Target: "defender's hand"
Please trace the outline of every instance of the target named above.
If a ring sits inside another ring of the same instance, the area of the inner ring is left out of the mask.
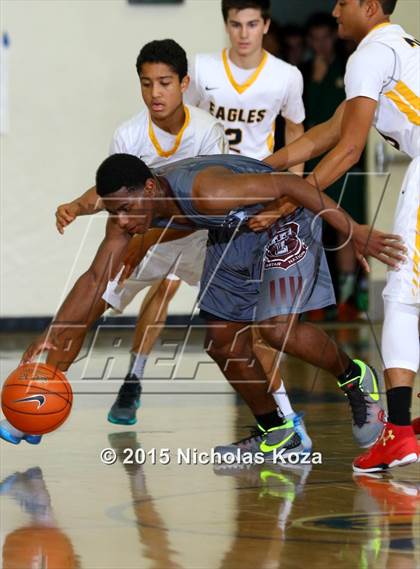
[[[74,221],[79,214],[80,210],[79,206],[75,202],[70,202],[70,203],[59,205],[57,209],[55,214],[56,218],[56,227],[60,234],[64,234],[64,228]]]
[[[271,225],[278,219],[289,215],[295,211],[297,207],[293,202],[289,201],[284,197],[281,201],[281,205],[277,206],[275,210],[269,206],[253,217],[248,221],[248,225],[252,231],[257,232],[263,231]]]
[[[356,256],[359,262],[366,271],[370,271],[366,258],[367,256],[371,256],[375,258],[391,268],[398,270],[401,264],[405,262],[407,250],[402,238],[398,235],[384,233],[374,229],[367,225],[355,225],[353,228],[352,241]]]

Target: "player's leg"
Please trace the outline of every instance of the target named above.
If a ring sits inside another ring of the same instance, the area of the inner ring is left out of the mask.
[[[326,370],[335,376],[348,399],[353,413],[353,433],[360,446],[369,446],[377,440],[383,428],[383,412],[380,402],[379,388],[374,371],[363,362],[356,360],[352,361],[323,330],[308,323],[299,322],[299,314],[310,310],[323,308],[335,303],[335,298],[330,275],[321,243],[322,226],[319,220],[315,220],[309,212],[303,210],[288,223],[278,223],[270,229],[271,234],[265,252],[263,279],[257,313],[263,338],[275,349],[289,353],[315,366]]]
[[[276,451],[284,450],[285,455],[289,452],[303,452],[301,441],[294,428],[293,421],[286,420],[279,410],[273,396],[268,391],[264,371],[258,359],[254,354],[251,327],[249,323],[229,322],[218,319],[202,310],[201,315],[206,318],[208,327],[206,342],[206,351],[218,365],[222,372],[233,388],[240,395],[250,408],[256,420],[257,428],[250,436],[236,443],[215,447],[216,451],[222,454],[240,452],[261,453],[269,458]]]
[[[141,381],[147,358],[165,322],[169,303],[175,294],[181,280],[192,285],[198,284],[204,260],[207,235],[207,231],[198,231],[186,237],[170,242],[159,244],[150,249],[141,263],[137,266],[132,275],[122,286],[118,284],[118,277],[108,285],[103,297],[116,311],[122,312],[140,291],[147,287],[151,287],[142,305],[134,339],[128,374],[108,415],[108,420],[113,423],[124,424],[134,424],[136,420],[136,412],[140,401]],[[174,273],[180,280],[173,280]]]
[[[360,360],[351,360],[323,330],[308,323],[301,323],[298,319],[299,315],[291,315],[284,317],[280,316],[261,322],[261,333],[268,343],[277,349],[285,352],[331,373],[337,380],[347,397],[353,414],[353,432],[356,439],[361,446],[370,446],[378,439],[383,427],[383,413],[379,402],[379,388],[374,370]]]
[[[280,353],[269,346],[262,337],[258,326],[253,326],[252,330],[253,340],[253,350],[264,370],[267,381],[269,391],[273,396],[280,410],[287,420],[293,420],[295,428],[302,441],[305,451],[310,451],[312,448],[312,442],[306,430],[302,413],[295,413],[291,405],[284,382],[281,377],[280,370]]]
[[[147,359],[163,329],[167,318],[168,310],[169,305],[179,288],[181,283],[180,279],[174,275],[171,275],[167,278],[155,284],[148,292],[142,303],[137,322],[132,347],[132,359],[130,369],[130,373],[135,375],[140,378],[143,376],[144,369]]]
[[[419,367],[419,338],[418,334],[420,307],[420,197],[419,193],[420,157],[413,160],[407,172],[397,206],[393,232],[402,236],[407,247],[407,262],[397,270],[388,270],[387,283],[383,293],[384,301],[384,322],[382,336],[382,354],[384,365],[387,393],[388,419],[381,438],[369,452],[356,458],[352,467],[358,471],[374,472],[416,461],[420,454],[417,441],[411,423],[411,401],[415,375]]]
[[[150,288],[142,303],[136,325],[128,373],[108,414],[108,420],[115,424],[134,424],[136,420],[136,412],[139,407],[142,388],[141,384],[147,359],[165,324],[169,305],[180,285],[181,281],[175,276],[157,282]]]
[[[381,439],[371,448],[369,452],[356,458],[353,465],[354,470],[358,472],[373,472],[414,462],[418,459],[420,452],[413,428],[411,424],[411,405],[413,388],[415,376],[419,366],[419,351],[418,328],[420,309],[419,305],[410,305],[385,299],[385,316],[382,335],[382,354],[384,360],[388,417]]]

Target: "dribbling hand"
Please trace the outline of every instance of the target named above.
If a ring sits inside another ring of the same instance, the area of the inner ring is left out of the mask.
[[[58,350],[55,340],[51,334],[45,333],[38,338],[27,348],[22,356],[20,364],[24,364],[32,362],[34,359],[44,351],[54,350]]]

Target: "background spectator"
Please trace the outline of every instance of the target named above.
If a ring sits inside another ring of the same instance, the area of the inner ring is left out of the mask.
[[[304,99],[306,114],[305,130],[329,119],[345,97],[344,84],[344,73],[349,46],[339,46],[337,39],[337,23],[331,15],[324,13],[317,13],[310,17],[306,26],[306,43],[312,54],[302,67],[305,86]],[[362,282],[358,292],[356,285],[358,266],[351,246],[340,247],[339,235],[326,224],[324,232],[324,243],[326,247],[334,250],[329,252],[327,256],[336,291],[338,306],[338,320],[352,320],[358,316],[359,311],[367,308],[366,303],[362,298],[366,284]],[[338,202],[359,222],[365,222],[365,190],[363,177],[359,175],[350,175],[344,188],[344,179],[339,180],[327,190],[328,195]],[[312,160],[306,164],[306,171],[312,171],[319,160]],[[355,174],[362,172],[363,164],[359,164],[351,173]]]

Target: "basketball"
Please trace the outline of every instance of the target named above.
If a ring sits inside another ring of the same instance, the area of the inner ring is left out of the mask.
[[[71,410],[73,396],[71,387],[64,374],[59,370],[46,364],[36,363],[21,365],[9,375],[2,388],[1,399],[2,410],[7,420],[17,429],[29,434],[40,435],[48,433],[58,428],[67,418]]]

